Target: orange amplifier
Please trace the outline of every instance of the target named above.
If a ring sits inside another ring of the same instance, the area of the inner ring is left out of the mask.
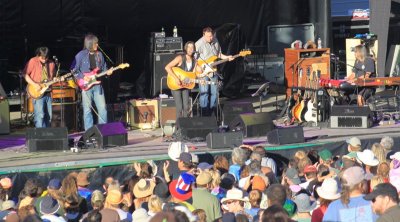
[[[143,100],[136,100],[134,99],[129,101],[129,118],[130,126],[133,127],[141,129],[151,129],[158,128],[159,126],[159,108],[158,103],[160,102],[156,99],[148,100],[147,99]]]

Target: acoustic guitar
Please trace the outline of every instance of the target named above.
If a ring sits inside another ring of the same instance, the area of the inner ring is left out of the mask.
[[[229,58],[225,59],[218,60],[218,57],[216,56],[212,56],[206,60],[201,60],[200,58],[197,62],[197,66],[198,64],[202,69],[202,73],[196,73],[197,77],[200,78],[207,76],[209,76],[209,74],[217,71],[216,68],[216,66],[226,62],[230,60],[228,59]],[[243,50],[238,54],[233,56],[233,58],[242,57],[249,55],[251,55],[251,51],[249,50]]]
[[[96,79],[107,74],[107,72],[111,70],[114,71],[120,69],[124,69],[130,66],[128,63],[123,63],[115,67],[113,67],[107,70],[100,73],[97,73],[99,69],[97,68],[93,70],[90,72],[84,73],[85,78],[86,77],[89,77],[89,80],[85,80],[84,78],[78,80],[77,83],[80,88],[85,91],[89,90],[92,86],[100,84],[101,82]]]
[[[38,99],[42,97],[47,90],[48,92],[49,87],[53,84],[59,81],[59,79],[58,78],[54,78],[53,80],[47,82],[41,83],[39,83],[40,87],[41,88],[37,89],[32,84],[28,84],[26,89],[29,96],[30,97],[34,99]],[[61,81],[62,80],[72,75],[72,73],[68,73],[60,77]]]
[[[180,85],[177,84],[174,77],[172,77],[169,73],[167,76],[167,85],[169,89],[174,90],[182,89],[183,88],[188,89],[192,89],[194,88],[196,83],[200,83],[217,85],[221,83],[218,82],[208,81],[196,79],[196,74],[193,72],[187,72],[182,69],[178,67],[173,67],[172,70],[174,74],[178,77],[182,84]]]

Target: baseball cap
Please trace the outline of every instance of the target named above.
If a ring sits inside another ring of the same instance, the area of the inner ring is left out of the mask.
[[[61,188],[61,181],[58,179],[51,179],[48,184],[48,188],[53,190],[57,190]]]
[[[389,183],[382,183],[375,186],[371,193],[368,194],[363,197],[365,200],[369,200],[370,201],[374,199],[378,196],[387,196],[395,198],[398,197],[397,189],[391,184]]]
[[[313,165],[308,165],[304,168],[303,172],[306,173],[314,173],[318,172],[317,168]]]
[[[297,170],[293,168],[288,168],[286,172],[286,177],[291,180],[293,184],[300,184],[301,182],[299,177],[298,174]]]
[[[332,154],[329,150],[325,149],[324,149],[318,153],[319,157],[323,160],[325,161],[330,159],[332,158]]]
[[[208,169],[210,169],[214,166],[206,162],[202,162],[198,164],[197,168],[199,168],[203,170]]]
[[[179,157],[178,160],[180,160],[184,162],[185,163],[190,163],[188,164],[192,163],[192,155],[190,153],[186,152],[182,152]]]
[[[353,166],[346,169],[343,173],[343,174],[342,178],[346,181],[348,186],[353,186],[358,184],[364,180],[365,178],[365,172],[361,167],[357,166]]]
[[[351,137],[351,138],[346,140],[346,142],[352,146],[357,147],[357,146],[361,146],[361,142],[359,138],[355,137]]]

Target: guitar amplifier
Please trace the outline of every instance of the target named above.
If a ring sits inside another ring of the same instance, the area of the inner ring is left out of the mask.
[[[159,115],[160,125],[163,126],[165,125],[168,120],[171,121],[176,121],[176,107],[174,98],[167,98],[163,99],[160,99],[159,104]],[[192,107],[192,98],[189,98],[189,107]]]
[[[183,42],[182,37],[166,37],[164,38],[154,38],[153,43],[154,41],[154,51],[157,52],[163,52],[182,51],[183,49]]]
[[[134,100],[130,100],[128,104],[129,108],[129,112],[130,126],[135,128],[144,129],[150,129],[157,128],[159,125],[159,110],[158,101],[157,99],[149,100],[138,100],[132,99]]]
[[[367,106],[362,107],[354,106],[333,106],[331,111],[330,122],[330,127],[333,128],[368,128],[372,126],[372,113],[369,107]]]

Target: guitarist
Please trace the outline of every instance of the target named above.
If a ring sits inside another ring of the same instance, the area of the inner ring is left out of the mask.
[[[188,41],[184,46],[184,50],[185,54],[176,56],[171,62],[166,65],[165,70],[167,71],[168,75],[172,76],[175,80],[177,85],[182,86],[186,84],[180,80],[177,75],[173,72],[172,68],[177,66],[188,72],[192,72],[196,65],[196,60],[194,59],[195,45],[193,41]],[[172,95],[175,101],[176,107],[176,118],[183,117],[188,117],[189,113],[189,91],[191,90],[184,88],[175,90],[171,90]]]
[[[84,75],[84,73],[88,73],[97,68],[99,72],[107,70],[107,66],[103,55],[98,49],[98,39],[94,34],[89,34],[85,36],[84,43],[84,49],[79,52],[75,57],[75,65],[73,65],[73,69],[76,74],[76,79],[83,79],[86,81],[90,81],[90,77]],[[99,84],[93,86],[86,91],[82,89],[82,103],[83,111],[84,127],[85,131],[93,126],[93,117],[91,109],[93,101],[96,106],[98,114],[98,124],[107,123],[107,114],[105,98],[103,87]],[[107,75],[111,75],[113,70],[107,71]]]
[[[228,56],[221,53],[221,48],[218,41],[214,36],[214,33],[211,27],[207,27],[203,29],[203,35],[195,44],[196,48],[198,52],[198,60],[206,60],[212,56],[216,56],[221,59],[229,59],[231,62],[234,58],[230,55]],[[210,116],[216,107],[216,103],[218,95],[218,85],[199,84],[200,95],[199,98],[201,110],[203,116]],[[211,77],[205,76],[202,80],[215,82],[218,80],[218,76],[214,75]],[[209,94],[211,94],[211,98],[209,100]]]
[[[26,65],[24,71],[25,79],[27,83],[34,86],[37,91],[41,89],[40,83],[52,80],[55,73],[55,64],[52,60],[48,60],[49,50],[47,47],[38,47],[35,52],[36,56],[30,59]],[[34,120],[36,128],[50,127],[50,124],[52,116],[52,99],[49,91],[44,93],[42,97],[37,99],[33,99],[34,113]]]
[[[363,45],[357,45],[354,49],[355,56],[356,60],[353,67],[352,74],[350,75],[346,78],[349,83],[353,83],[358,79],[365,79],[373,77],[375,77],[375,62],[373,58],[369,57],[365,46]],[[366,87],[359,87],[358,89],[357,102],[358,106],[364,106],[365,104],[366,99],[367,99],[374,93],[375,89],[376,88]]]

